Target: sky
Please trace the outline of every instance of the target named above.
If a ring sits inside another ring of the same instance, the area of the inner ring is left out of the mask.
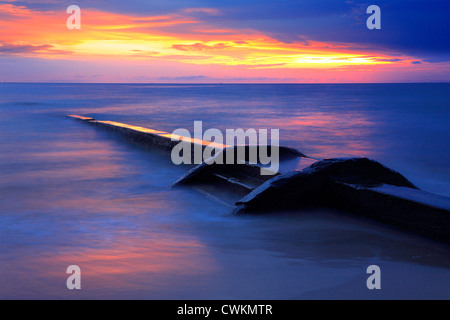
[[[0,82],[75,82],[148,83],[332,83],[384,82],[448,82],[450,78],[450,25],[448,17],[450,0],[375,0],[371,1],[311,0],[131,0],[124,1],[86,0],[7,0],[0,2]],[[365,24],[370,15],[366,11],[371,4],[381,8],[381,29],[369,30]],[[71,4],[81,8],[81,29],[69,30],[66,23],[70,15],[66,11]]]

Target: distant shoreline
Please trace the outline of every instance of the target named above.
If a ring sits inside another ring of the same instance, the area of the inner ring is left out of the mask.
[[[212,83],[204,82],[200,83],[192,82],[194,83],[184,82],[151,82],[147,83],[143,82],[16,82],[0,81],[0,84],[63,84],[90,85],[385,85],[389,84],[398,85],[406,85],[429,84],[450,84],[450,81],[435,82],[370,82],[358,83],[354,82],[340,83],[287,83],[280,82],[274,83],[262,83],[254,82],[256,83],[222,82],[210,82]]]

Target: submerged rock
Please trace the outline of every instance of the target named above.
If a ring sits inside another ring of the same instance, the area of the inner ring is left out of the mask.
[[[241,208],[236,212],[249,211],[265,211],[269,210],[308,207],[327,206],[336,202],[340,202],[338,198],[338,191],[344,185],[348,185],[355,189],[367,187],[373,187],[387,184],[412,188],[416,188],[413,184],[399,173],[388,168],[375,161],[364,158],[347,158],[343,159],[326,159],[315,163],[303,170],[298,172],[293,172],[277,177],[273,178],[254,190],[248,195],[235,204]]]
[[[327,159],[320,161],[301,171],[278,176],[266,182],[237,202],[231,214],[258,213],[273,211],[327,207],[358,214],[439,240],[450,242],[450,199],[421,191],[399,173],[390,169],[375,161],[364,158],[349,158],[345,159]]]

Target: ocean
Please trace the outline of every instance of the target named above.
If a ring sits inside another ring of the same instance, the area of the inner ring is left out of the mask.
[[[173,165],[168,157],[129,143],[114,133],[102,131],[64,116],[74,114],[115,121],[171,132],[178,128],[193,129],[194,121],[203,121],[204,128],[233,129],[280,129],[280,144],[295,148],[313,158],[363,156],[376,160],[401,173],[421,189],[450,197],[450,129],[450,84],[306,84],[252,85],[212,84],[204,85],[170,84],[41,84],[0,83],[0,299],[328,299],[450,299],[450,250],[448,246],[355,216],[326,209],[245,216],[228,216],[229,207],[193,189],[171,189],[171,184],[186,172],[186,168]],[[71,265],[79,265],[82,276],[82,290],[68,290],[66,268]],[[366,268],[377,264],[381,269],[382,290],[368,290]]]

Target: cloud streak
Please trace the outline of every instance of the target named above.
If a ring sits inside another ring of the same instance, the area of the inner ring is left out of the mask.
[[[31,54],[35,55],[44,54],[62,54],[67,55],[73,52],[69,51],[55,49],[53,45],[32,45],[10,44],[0,43],[0,55],[29,55]]]

